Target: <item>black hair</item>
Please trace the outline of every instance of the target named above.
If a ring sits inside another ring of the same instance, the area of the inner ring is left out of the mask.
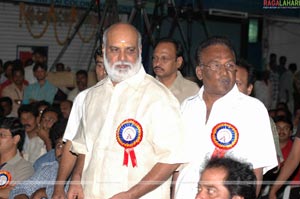
[[[62,115],[62,114],[59,108],[53,106],[49,106],[43,110],[41,117],[42,118],[45,113],[49,112],[53,112],[57,114],[57,119],[60,120],[63,118]]]
[[[290,117],[288,116],[276,116],[274,119],[274,121],[275,123],[279,122],[283,122],[289,124],[290,126],[290,130],[293,130],[293,123]]]
[[[33,72],[37,71],[38,68],[40,68],[46,71],[47,71],[48,68],[46,64],[44,63],[35,63],[34,67],[33,68]]]
[[[63,137],[67,123],[67,120],[63,119],[64,120],[59,120],[53,124],[54,125],[50,128],[49,135],[51,141],[52,147],[53,148],[55,148],[56,141],[61,138]]]
[[[14,77],[17,72],[22,72],[20,73],[24,76],[25,75],[24,68],[22,66],[18,65],[14,65],[12,69],[12,74]]]
[[[65,69],[65,65],[61,62],[56,64],[56,68],[59,66],[61,66],[64,71]]]
[[[38,117],[39,113],[37,107],[32,104],[24,104],[20,106],[18,110],[18,117],[20,118],[22,113],[31,113],[34,117]]]
[[[212,36],[200,43],[196,51],[196,61],[199,66],[202,62],[201,61],[201,55],[204,49],[205,49],[211,46],[218,45],[223,45],[230,49],[231,50],[234,56],[235,59],[236,55],[236,54],[233,46],[230,41],[227,37],[219,36]]]
[[[36,107],[36,108],[39,112],[39,107],[44,106],[48,107],[52,105],[48,102],[44,100],[39,100],[41,101],[37,101],[32,104]]]
[[[34,47],[33,49],[33,53],[31,54],[38,54],[44,57],[48,56],[47,55],[46,49],[45,49],[42,47]]]
[[[24,142],[25,138],[25,129],[21,122],[20,122],[19,118],[13,117],[6,117],[2,119],[0,123],[1,123],[0,126],[1,128],[8,129],[11,133],[13,137],[17,135],[21,136],[20,137],[20,140],[17,145],[18,150],[21,152],[23,149]]]
[[[13,67],[15,65],[13,61],[6,61],[3,66],[3,70],[6,71],[8,67],[8,66],[12,65]]]
[[[254,67],[244,59],[240,58],[241,59],[238,59],[236,63],[237,67],[244,68],[247,72],[248,76],[247,80],[248,80],[247,84],[248,86],[250,85],[254,85],[256,78],[255,79]]]
[[[295,73],[297,70],[297,64],[295,63],[290,63],[288,67],[289,70],[293,72],[291,73]]]
[[[0,99],[0,103],[5,102],[7,102],[11,107],[13,104],[13,102],[11,98],[6,96],[7,97],[1,97]]]
[[[243,199],[252,199],[256,198],[256,180],[257,180],[252,168],[249,164],[238,161],[231,158],[226,157],[220,158],[216,157],[209,160],[208,161],[203,171],[202,172],[206,170],[206,169],[217,168],[221,168],[225,170],[227,174],[224,180],[224,185],[228,190],[230,194],[230,199],[234,196],[241,196],[245,198]]]
[[[183,48],[180,42],[172,38],[166,37],[162,37],[164,38],[159,39],[156,43],[154,47],[154,49],[156,48],[158,44],[163,43],[172,43],[174,46],[176,50],[176,57],[181,57],[179,56],[183,57]]]
[[[287,60],[287,57],[285,56],[280,56],[279,61],[280,65],[281,63],[284,64],[285,64]]]
[[[76,72],[76,76],[80,75],[84,75],[87,79],[88,78],[88,74],[86,70],[80,70]]]
[[[73,105],[73,101],[67,99],[65,100],[60,101],[60,103],[58,104],[60,104],[64,102],[70,103],[69,104],[71,108]]]

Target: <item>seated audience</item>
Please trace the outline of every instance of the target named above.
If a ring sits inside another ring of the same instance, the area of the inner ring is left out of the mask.
[[[286,184],[286,182],[298,167],[300,162],[300,155],[299,157],[300,149],[300,125],[298,125],[297,131],[294,139],[292,147],[284,164],[279,173],[277,179],[276,177],[276,181],[273,182],[271,189],[269,193],[269,199],[276,199],[278,194],[278,192],[280,192],[281,187]],[[299,195],[296,197],[299,198]]]
[[[52,104],[54,100],[54,98],[58,90],[54,85],[53,85],[46,79],[47,75],[47,66],[44,64],[40,63],[36,63],[33,68],[33,72],[35,77],[37,81],[35,83],[31,84],[25,89],[23,99],[23,104],[27,104],[32,103],[38,101],[44,100]]]
[[[35,106],[30,104],[31,105],[23,105],[19,108],[18,113],[20,119],[25,128],[25,141],[23,149],[23,156],[24,158],[32,163],[34,163],[36,159],[40,158],[39,157],[47,152],[46,147],[43,140],[38,136],[38,130],[39,132],[37,119],[38,115],[38,112]]]
[[[256,177],[250,165],[225,157],[227,158],[213,158],[209,160],[204,167],[202,171],[198,187],[198,192],[195,199],[209,199],[213,198],[228,199],[256,199]]]
[[[50,103],[44,100],[40,100],[42,101],[38,101],[34,103],[33,104],[38,111],[38,115],[37,120],[39,126],[40,124],[41,116],[43,112],[46,108],[50,107],[51,105]]]
[[[285,160],[286,160],[292,148],[293,142],[293,141],[291,138],[293,130],[293,126],[292,121],[288,118],[283,116],[279,116],[274,119],[279,136],[279,139],[282,152],[284,159]],[[290,180],[295,183],[299,181],[300,179],[300,172],[299,165],[298,167],[293,173],[290,177],[289,180]],[[284,165],[284,162],[282,162],[281,167]]]
[[[74,99],[77,95],[80,92],[84,90],[88,87],[88,75],[87,71],[84,70],[80,70],[76,72],[76,83],[77,87],[75,88],[70,92],[69,93],[67,99],[71,101],[74,101]]]
[[[38,136],[43,140],[46,147],[47,151],[51,150],[51,141],[49,137],[49,132],[54,123],[62,118],[60,110],[51,106],[44,110],[41,116],[40,124],[38,130]]]
[[[60,102],[60,110],[64,119],[68,119],[72,108],[73,102],[69,100],[64,100]]]
[[[30,62],[31,60],[31,63],[26,63],[25,66],[25,79],[31,84],[35,83],[36,79],[33,73],[33,69],[35,64],[38,63],[46,64],[47,62],[47,54],[46,50],[41,47],[37,47],[32,49],[33,50],[32,55],[32,59],[30,60],[26,60]]]
[[[12,191],[9,198],[19,199],[24,198],[51,198],[53,193],[54,186],[61,157],[64,146],[62,139],[63,134],[66,126],[66,120],[62,121],[58,121],[50,128],[50,137],[53,149],[55,150],[55,160],[51,162],[47,162],[42,165],[28,180],[24,181],[16,186]]]
[[[17,111],[20,106],[22,102],[23,96],[24,91],[27,85],[29,85],[24,82],[24,69],[21,67],[14,66],[12,70],[12,83],[5,87],[2,91],[2,96],[5,97],[9,97],[12,99],[13,103],[13,107],[11,115],[15,117],[19,116],[18,115]]]
[[[12,116],[11,112],[12,114],[13,103],[12,99],[9,97],[1,97],[0,100],[0,105],[4,110],[4,116],[7,117],[12,117]]]
[[[57,63],[55,66],[56,72],[60,72],[65,71],[65,65],[64,64],[60,62],[61,63]]]
[[[15,183],[19,183],[21,181],[25,180],[31,176],[34,172],[33,168],[31,163],[22,158],[20,151],[22,151],[25,136],[24,127],[21,123],[18,118],[9,117],[11,118],[3,118],[0,122],[0,170],[1,175],[0,198],[8,198],[10,192],[14,185],[8,183],[10,182],[5,180],[6,180],[4,176],[11,176],[10,181]]]
[[[13,61],[6,61],[4,64],[3,68],[4,72],[5,81],[4,82],[0,84],[0,93],[2,97],[2,90],[8,85],[12,82],[12,69],[14,66],[15,65]]]

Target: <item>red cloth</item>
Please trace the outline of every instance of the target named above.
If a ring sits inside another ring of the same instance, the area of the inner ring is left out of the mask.
[[[285,160],[286,160],[292,148],[293,142],[292,140],[289,140],[287,144],[282,148],[281,149],[284,159]],[[291,180],[293,182],[297,182],[295,181],[299,182],[300,180],[300,172],[299,165],[296,170],[296,172],[295,170],[293,174],[295,175],[294,176]],[[282,167],[284,163],[284,160],[281,164]]]

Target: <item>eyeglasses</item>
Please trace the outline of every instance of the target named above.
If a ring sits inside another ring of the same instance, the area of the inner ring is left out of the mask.
[[[4,133],[0,132],[0,138],[11,137],[12,137],[12,135],[8,135]]]
[[[235,71],[236,69],[236,64],[233,62],[228,62],[224,64],[222,64],[218,62],[212,62],[208,64],[205,64],[201,63],[200,66],[204,66],[209,68],[214,71],[218,71],[220,70],[222,66],[224,66],[226,70],[231,71]]]
[[[162,63],[166,63],[170,61],[170,60],[177,59],[173,57],[162,56],[160,57],[154,56],[156,57],[152,57],[152,62],[159,62],[160,61]]]

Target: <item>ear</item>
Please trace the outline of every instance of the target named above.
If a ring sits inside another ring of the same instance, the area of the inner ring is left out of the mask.
[[[16,145],[18,144],[21,138],[20,139],[20,135],[15,135],[14,137],[13,135],[13,140]]]
[[[247,95],[250,95],[253,89],[253,84],[250,84],[247,88]]]
[[[195,73],[196,71],[196,75],[199,80],[200,80],[204,79],[202,77],[202,71],[200,66],[196,66]]]
[[[176,68],[179,69],[182,67],[183,59],[183,58],[184,57],[180,56],[176,58]]]

